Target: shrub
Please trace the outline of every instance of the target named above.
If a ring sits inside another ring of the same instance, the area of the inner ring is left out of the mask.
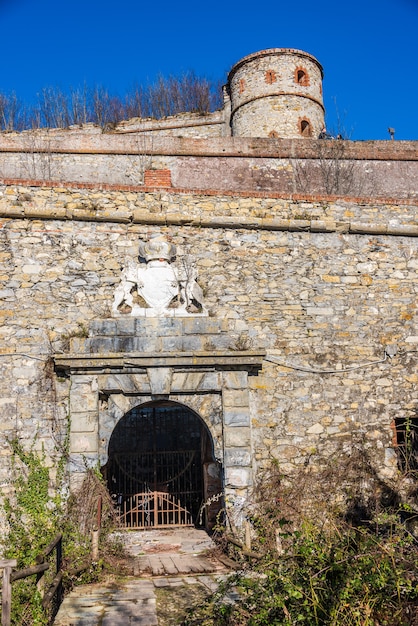
[[[401,520],[403,509],[399,498],[382,497],[385,491],[363,450],[348,456],[334,458],[315,475],[304,470],[291,480],[283,476],[277,463],[273,463],[256,488],[250,517],[254,531],[253,548],[263,557],[259,560],[247,559],[240,572],[234,575],[209,599],[185,618],[184,626],[288,626],[298,624],[332,626],[416,626],[418,622],[418,548],[416,539]],[[312,487],[309,476],[324,493],[322,499],[316,498],[316,490]],[[311,492],[312,500],[305,500],[306,508],[302,506],[301,493]],[[353,509],[363,512],[363,516],[353,515]],[[394,490],[387,487],[392,496]]]

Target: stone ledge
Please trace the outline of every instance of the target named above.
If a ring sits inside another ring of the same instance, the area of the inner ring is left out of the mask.
[[[259,370],[266,355],[266,350],[256,350],[252,351],[203,351],[179,354],[169,353],[163,353],[145,354],[141,353],[119,354],[112,353],[102,354],[78,354],[54,355],[55,370],[59,372],[79,372],[94,371],[100,373],[118,370],[125,373],[133,371],[137,372],[146,368],[159,367],[186,368],[196,369],[210,367],[222,369],[238,369]]]
[[[102,211],[82,210],[58,215],[54,210],[15,206],[5,208],[0,209],[0,218],[7,219],[39,219],[52,220],[57,219],[65,221],[74,220],[82,221],[151,225],[168,227],[188,225],[198,228],[270,231],[324,233],[322,234],[343,233],[355,235],[380,235],[414,237],[418,237],[418,224],[399,224],[391,225],[386,222],[358,222],[326,220],[290,219],[237,216],[218,216],[185,218],[181,213],[169,213],[161,215],[143,212],[139,215],[135,210],[122,210],[108,211],[105,216]],[[408,201],[403,199],[397,203],[402,206],[417,206],[418,200]],[[279,197],[285,199],[292,199],[284,194]],[[386,199],[385,203],[396,202],[392,199]],[[314,200],[320,200],[322,196],[315,196]],[[307,200],[307,197],[301,197],[300,200]],[[254,193],[252,197],[260,197]]]

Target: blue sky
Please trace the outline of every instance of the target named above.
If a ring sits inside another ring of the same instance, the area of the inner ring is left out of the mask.
[[[43,87],[56,87],[65,91],[86,84],[91,87],[100,85],[121,96],[135,85],[154,81],[158,76],[179,75],[188,71],[216,80],[223,80],[231,67],[243,56],[266,48],[281,47],[297,48],[313,54],[324,67],[324,95],[328,128],[335,131],[339,125],[353,140],[389,139],[388,126],[395,128],[395,140],[418,140],[418,80],[416,76],[418,56],[418,0],[352,0],[343,4],[326,0],[303,0],[240,2],[159,1],[121,0],[0,0],[0,93],[13,93],[29,104]]]

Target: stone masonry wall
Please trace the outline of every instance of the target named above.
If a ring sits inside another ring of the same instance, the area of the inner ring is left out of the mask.
[[[139,132],[103,134],[100,129],[42,131],[33,133],[0,133],[0,179],[7,180],[53,181],[138,186],[144,186],[144,175],[147,170],[170,170],[172,188],[216,192],[220,190],[231,193],[265,192],[269,194],[298,193],[324,193],[338,196],[396,198],[416,198],[418,193],[418,154],[416,142],[362,142],[307,140],[253,139],[242,137],[221,137],[206,139],[156,136],[150,137]]]
[[[225,127],[224,111],[216,111],[216,112],[204,114],[192,113],[185,113],[172,116],[159,120],[144,118],[133,118],[129,120],[120,122],[115,129],[114,133],[121,134],[141,133],[149,136],[169,136],[203,138],[229,136],[231,131]]]
[[[254,473],[264,466],[273,454],[286,470],[308,462],[315,464],[341,444],[349,447],[360,438],[369,450],[381,475],[393,477],[397,472],[393,436],[393,417],[415,415],[418,401],[416,365],[417,354],[418,228],[415,217],[417,206],[412,203],[358,202],[320,198],[307,200],[214,194],[175,193],[165,190],[146,192],[2,185],[0,199],[0,321],[0,366],[2,375],[0,461],[0,483],[4,491],[11,489],[8,438],[17,436],[28,445],[44,446],[51,460],[62,452],[70,412],[68,380],[55,376],[50,357],[69,350],[69,342],[84,338],[92,321],[109,319],[113,293],[126,257],[136,259],[139,239],[155,231],[171,237],[178,250],[178,259],[189,258],[196,264],[210,317],[230,324],[224,348],[231,350],[264,349],[268,352],[259,375],[250,377],[251,454]]]

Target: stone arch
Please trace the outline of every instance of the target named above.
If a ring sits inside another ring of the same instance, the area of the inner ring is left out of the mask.
[[[115,393],[102,398],[100,409],[99,443],[100,465],[105,465],[108,459],[108,450],[109,442],[115,427],[124,415],[136,407],[150,402],[156,399],[150,395],[126,395],[122,393]],[[192,394],[188,395],[170,394],[170,400],[183,405],[198,415],[208,430],[212,439],[214,448],[214,456],[218,461],[222,461],[223,451],[222,410],[221,396],[217,393],[211,394]]]
[[[108,459],[108,446],[115,426],[124,415],[136,406],[152,402],[166,401],[177,402],[195,412],[205,424],[213,442],[214,462],[222,466],[222,497],[225,492],[225,507],[231,520],[239,526],[243,524],[242,507],[252,483],[253,462],[250,413],[249,375],[256,375],[261,368],[265,350],[216,350],[212,353],[204,349],[210,336],[220,345],[231,344],[232,336],[222,330],[220,322],[210,317],[196,319],[145,319],[97,320],[92,329],[92,337],[83,342],[83,352],[54,356],[56,371],[71,378],[69,402],[71,416],[68,469],[70,490],[75,493],[81,486],[88,468],[107,465]],[[174,351],[178,341],[188,343],[193,339],[193,352]],[[150,337],[158,342],[158,350],[145,349]],[[173,352],[161,351],[165,347],[172,344]],[[221,506],[219,499],[214,502]]]
[[[109,441],[107,461],[102,470],[110,492],[120,507],[138,493],[166,493],[190,513],[196,525],[204,525],[209,528],[214,525],[223,497],[222,472],[220,463],[216,460],[214,443],[209,429],[199,414],[185,404],[170,400],[153,400],[138,403],[126,413],[116,423]]]

